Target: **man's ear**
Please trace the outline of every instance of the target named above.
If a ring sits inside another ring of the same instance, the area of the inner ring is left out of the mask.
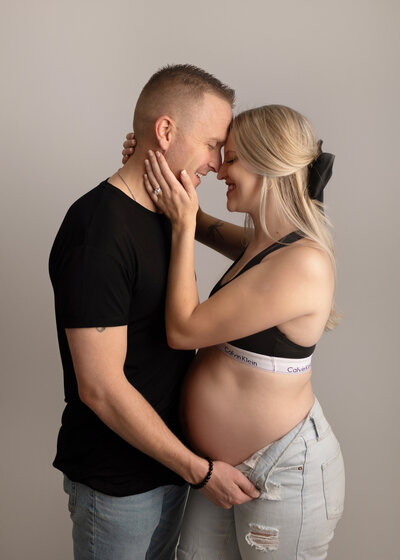
[[[176,129],[175,121],[171,117],[167,115],[163,115],[156,120],[155,125],[155,134],[161,150],[164,152],[168,150],[172,142]]]

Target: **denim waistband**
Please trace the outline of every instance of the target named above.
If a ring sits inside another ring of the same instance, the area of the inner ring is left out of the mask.
[[[267,447],[265,453],[254,454],[250,459],[255,458],[255,465],[253,469],[253,475],[259,472],[265,477],[265,474],[270,472],[291,445],[301,436],[304,440],[309,441],[314,440],[318,441],[325,437],[331,432],[331,428],[324,415],[320,404],[315,397],[314,404],[305,418],[284,436]],[[255,484],[257,480],[252,480]],[[244,463],[238,467],[240,468]]]

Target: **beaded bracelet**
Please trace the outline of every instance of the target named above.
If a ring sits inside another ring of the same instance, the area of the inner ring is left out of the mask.
[[[190,484],[190,487],[194,489],[200,489],[204,487],[209,481],[211,477],[213,470],[213,461],[208,457],[206,457],[207,462],[208,460],[209,465],[209,469],[205,477],[200,483],[196,484]]]

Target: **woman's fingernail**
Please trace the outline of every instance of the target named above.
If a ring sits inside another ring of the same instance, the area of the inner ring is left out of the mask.
[[[159,156],[161,155],[159,151],[156,151],[156,152],[157,157],[161,157]]]
[[[184,168],[181,173],[184,175],[187,175],[187,172]]]
[[[148,150],[149,155],[152,156],[154,155],[152,150]]]
[[[149,160],[147,159],[145,159],[145,165],[148,166],[149,164]]]

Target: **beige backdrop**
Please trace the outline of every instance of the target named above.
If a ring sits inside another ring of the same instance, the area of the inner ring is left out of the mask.
[[[338,260],[338,305],[344,318],[340,327],[321,341],[314,364],[314,388],[341,442],[347,468],[347,506],[331,549],[329,560],[399,560],[398,534],[400,514],[398,473],[399,459],[399,369],[397,365],[399,301],[398,194],[399,132],[399,3],[395,0],[198,1],[138,2],[123,0],[2,0],[0,31],[2,69],[0,90],[2,183],[1,206],[1,280],[0,557],[5,560],[71,560],[70,523],[59,472],[51,467],[63,404],[62,374],[57,346],[52,296],[47,270],[48,251],[66,210],[73,200],[114,172],[119,164],[122,138],[131,126],[133,108],[140,89],[151,74],[166,63],[188,62],[201,66],[236,88],[239,110],[266,103],[285,103],[308,115],[327,150],[336,154],[335,173],[325,195],[334,225]],[[197,265],[201,296],[205,296],[228,262],[204,248],[197,248]],[[210,176],[201,187],[200,198],[204,210],[226,218],[224,186]]]

